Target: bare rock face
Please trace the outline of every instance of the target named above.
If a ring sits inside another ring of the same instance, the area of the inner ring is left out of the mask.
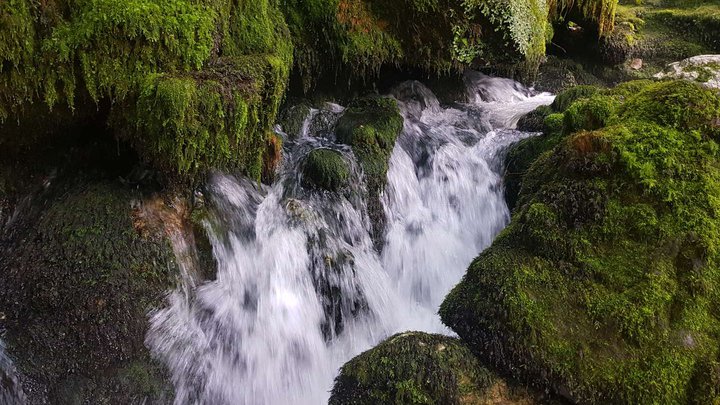
[[[664,72],[658,73],[655,77],[661,79],[668,78],[692,80],[698,82],[704,87],[711,88],[720,89],[720,55],[699,55],[668,65]]]

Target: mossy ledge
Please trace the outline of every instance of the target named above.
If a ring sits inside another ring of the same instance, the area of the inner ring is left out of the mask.
[[[344,365],[335,381],[329,405],[420,404],[519,404],[552,404],[556,402],[533,390],[507,382],[483,366],[468,348],[458,339],[445,336],[414,332],[406,332],[392,336],[374,348],[359,355]]]
[[[513,221],[490,248],[474,261],[460,284],[445,298],[440,311],[443,322],[455,330],[470,347],[502,370],[543,383],[578,403],[718,403],[720,396],[718,375],[720,348],[720,220],[720,162],[719,158],[720,94],[688,81],[631,82],[606,92],[573,102],[561,116],[583,111],[602,120],[562,119],[563,125],[545,151],[540,150],[524,177]]]

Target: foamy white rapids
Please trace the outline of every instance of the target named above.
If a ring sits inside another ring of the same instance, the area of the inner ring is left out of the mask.
[[[382,254],[376,251],[371,237],[363,175],[349,148],[334,143],[333,125],[344,109],[333,104],[310,112],[298,140],[286,143],[285,159],[278,181],[271,187],[259,187],[251,181],[218,174],[207,187],[206,200],[212,214],[206,223],[218,265],[217,277],[194,286],[191,280],[168,297],[168,305],[151,315],[151,327],[146,340],[156,357],[169,366],[176,392],[175,404],[318,404],[325,403],[340,365],[395,332],[410,330],[449,333],[437,317],[437,308],[448,291],[458,282],[472,259],[487,246],[510,219],[503,195],[501,162],[507,146],[529,135],[512,129],[521,115],[553,100],[550,94],[537,95],[514,82],[475,74],[465,77],[472,103],[442,106],[430,90],[418,82],[403,83],[394,90],[406,122],[392,155],[383,202],[387,222]],[[302,167],[309,150],[328,147],[341,153],[352,169],[348,188],[340,193],[326,193],[303,188]]]
[[[6,352],[4,343],[0,339],[0,404],[7,405],[22,405],[26,403],[26,397],[22,391],[16,375],[16,370],[11,360]]]

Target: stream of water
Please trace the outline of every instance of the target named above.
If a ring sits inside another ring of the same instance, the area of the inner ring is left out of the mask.
[[[540,105],[553,102],[550,94],[536,94],[514,82],[473,73],[465,76],[469,102],[442,106],[430,90],[418,82],[404,82],[393,91],[406,121],[391,158],[388,182],[382,201],[387,221],[382,254],[375,250],[371,235],[362,173],[349,148],[335,143],[332,128],[344,108],[334,104],[310,112],[300,139],[286,143],[284,163],[277,182],[272,187],[259,187],[248,180],[217,174],[207,187],[206,198],[213,215],[206,223],[218,266],[217,279],[197,284],[189,282],[170,295],[167,307],[153,314],[147,342],[154,354],[170,368],[178,404],[319,404],[327,402],[334,377],[343,363],[393,333],[408,330],[448,333],[436,313],[443,298],[459,280],[473,258],[489,245],[510,219],[504,200],[501,169],[503,153],[509,145],[532,134],[514,131],[518,118]],[[302,187],[302,164],[307,153],[314,148],[327,148],[339,151],[352,168],[348,188],[340,193],[318,192]]]

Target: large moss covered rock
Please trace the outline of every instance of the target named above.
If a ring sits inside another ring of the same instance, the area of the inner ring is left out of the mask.
[[[720,399],[719,361],[720,349],[720,212],[720,158],[717,131],[720,120],[720,95],[690,82],[631,83],[605,94],[619,104],[601,129],[589,128],[556,136],[557,145],[539,155],[524,176],[518,204],[511,224],[488,250],[474,261],[461,283],[451,292],[441,306],[441,318],[478,352],[506,372],[532,377],[579,403],[717,403]]]
[[[7,247],[0,246],[0,295],[1,329],[8,330],[4,338],[20,372],[33,389],[27,393],[35,401],[47,400],[57,404],[92,403],[130,403],[134,401],[153,403],[168,397],[168,386],[162,369],[152,361],[144,344],[148,311],[162,302],[165,291],[173,287],[179,272],[172,249],[162,230],[149,232],[136,213],[141,195],[117,182],[94,182],[51,185],[51,195],[37,219],[25,221],[23,229],[16,230]]]
[[[520,386],[508,383],[484,367],[468,348],[455,338],[416,332],[407,332],[392,336],[374,348],[361,354],[345,364],[336,380],[329,403],[333,405],[428,404],[472,404],[476,405],[491,404],[529,404],[551,403],[536,392]]]

